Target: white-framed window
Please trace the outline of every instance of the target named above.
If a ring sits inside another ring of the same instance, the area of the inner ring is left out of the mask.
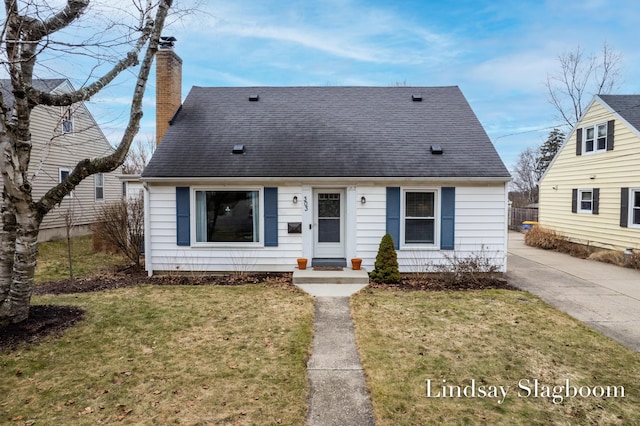
[[[104,174],[102,173],[96,173],[94,176],[95,199],[97,201],[103,201],[104,199]]]
[[[589,153],[605,151],[607,150],[607,124],[606,122],[583,128],[583,153]]]
[[[438,191],[435,189],[406,189],[403,191],[402,208],[402,246],[412,246],[429,247],[438,245],[439,225],[437,218],[439,209],[438,200]]]
[[[66,168],[59,168],[59,178],[58,182],[61,183],[70,175],[70,169]],[[63,198],[73,198],[73,191],[72,191]]]
[[[61,121],[61,131],[66,134],[74,132],[74,118],[73,109],[70,105],[62,108]]]
[[[593,214],[593,189],[578,189],[578,213],[582,213]]]
[[[629,227],[640,228],[640,188],[631,188],[629,191],[629,216],[628,225]]]
[[[200,189],[195,187],[193,194],[194,211],[192,227],[195,233],[194,241],[198,244],[252,244],[261,242],[261,203],[262,193],[260,189],[254,188],[228,189],[208,188]]]

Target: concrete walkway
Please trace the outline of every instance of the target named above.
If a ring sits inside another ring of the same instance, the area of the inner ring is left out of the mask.
[[[298,286],[315,297],[314,337],[312,355],[307,365],[311,384],[310,407],[308,422],[309,426],[361,426],[374,425],[373,414],[362,367],[356,347],[353,323],[350,314],[349,296],[364,287],[364,285],[334,284],[307,284]]]
[[[509,232],[508,276],[511,284],[538,296],[556,308],[565,312],[631,349],[640,352],[640,271],[589,260],[581,259],[565,254],[529,247],[524,244],[524,235],[516,232]]]

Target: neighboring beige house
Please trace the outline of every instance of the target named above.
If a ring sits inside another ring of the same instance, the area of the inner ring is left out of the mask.
[[[640,250],[640,95],[599,95],[594,97],[585,114],[567,138],[556,157],[541,180],[539,196],[539,221],[541,225],[554,230],[573,241],[604,248],[619,250],[629,248]]]
[[[79,103],[69,107],[51,107],[37,106],[32,113],[32,132],[33,146],[29,171],[33,186],[33,196],[35,200],[40,197],[55,184],[67,176],[80,159],[100,157],[109,154],[113,149],[84,103]],[[90,232],[89,225],[94,222],[97,209],[106,202],[118,200],[122,197],[122,186],[118,179],[118,172],[89,176],[58,206],[46,215],[40,228],[39,241],[45,241],[66,235],[65,216],[70,215],[73,225],[72,231],[75,236]],[[69,81],[65,79],[43,79],[34,81],[34,88],[56,92],[62,92],[74,90]],[[1,79],[0,88],[5,104],[11,106],[14,101],[9,80]]]

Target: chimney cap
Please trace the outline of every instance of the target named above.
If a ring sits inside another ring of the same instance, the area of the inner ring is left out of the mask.
[[[175,43],[177,40],[175,37],[171,36],[161,36],[160,39],[159,43],[159,47],[162,49],[171,49],[174,47]]]

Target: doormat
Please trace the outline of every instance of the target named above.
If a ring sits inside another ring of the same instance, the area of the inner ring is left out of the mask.
[[[342,271],[343,269],[343,267],[339,266],[315,266],[314,265],[313,270],[322,271]]]

